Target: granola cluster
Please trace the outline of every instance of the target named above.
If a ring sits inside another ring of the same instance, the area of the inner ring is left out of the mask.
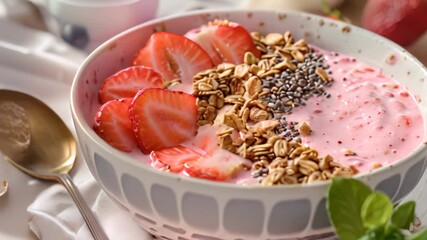
[[[278,86],[266,87],[265,83],[287,71],[294,73],[298,68],[299,64],[304,62],[311,50],[303,38],[295,43],[290,31],[283,34],[271,33],[264,36],[259,33],[251,33],[257,48],[261,51],[262,55],[258,60],[250,51],[245,54],[243,63],[239,65],[227,63],[220,64],[214,68],[198,73],[193,79],[193,93],[197,98],[198,113],[199,115],[198,124],[202,126],[208,124],[218,124],[223,127],[217,134],[220,147],[252,161],[252,176],[259,179],[262,185],[273,185],[307,183],[322,180],[326,180],[336,176],[347,176],[355,174],[357,170],[351,167],[347,168],[333,161],[331,156],[320,157],[316,150],[302,144],[277,133],[277,129],[281,123],[275,116],[281,109],[271,107],[271,98],[275,99],[281,97],[275,95],[279,90]],[[315,75],[320,81],[322,87],[332,80],[322,67],[315,66],[310,74]],[[300,123],[296,126],[301,137],[311,135],[311,129],[307,123]],[[295,100],[290,93],[286,96],[290,106],[294,104]],[[315,89],[319,89],[318,83]]]

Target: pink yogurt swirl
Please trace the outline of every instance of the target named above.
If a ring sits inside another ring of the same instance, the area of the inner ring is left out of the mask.
[[[302,138],[303,143],[319,151],[320,155],[330,154],[334,160],[347,166],[353,165],[361,172],[365,172],[373,168],[399,160],[409,155],[422,141],[424,131],[422,115],[414,97],[408,93],[407,89],[390,76],[382,72],[380,68],[374,67],[350,57],[325,51],[319,50],[323,54],[331,72],[330,76],[334,79],[333,85],[324,89],[331,95],[328,99],[324,96],[310,98],[305,105],[294,109],[292,114],[287,116],[287,121],[307,122],[312,130],[312,135]]]
[[[375,167],[397,161],[409,155],[422,141],[424,135],[423,120],[415,98],[399,83],[390,76],[382,72],[381,69],[361,62],[354,58],[315,48],[324,55],[326,61],[329,66],[330,76],[335,80],[330,87],[325,87],[325,91],[330,94],[329,99],[325,96],[311,97],[305,105],[294,108],[292,114],[286,116],[287,121],[307,122],[312,130],[311,136],[302,137],[302,142],[319,151],[320,156],[331,155],[338,162],[346,166],[353,165],[361,172],[365,172]],[[252,178],[249,170],[241,170],[227,182],[245,185],[258,184],[259,180]],[[149,165],[151,161],[148,155],[143,155],[138,151],[134,151],[130,154]],[[191,93],[192,85],[181,84],[173,89]],[[204,126],[198,130],[202,132],[211,126]],[[212,133],[212,140],[216,139],[216,135]],[[344,150],[350,150],[353,154]]]

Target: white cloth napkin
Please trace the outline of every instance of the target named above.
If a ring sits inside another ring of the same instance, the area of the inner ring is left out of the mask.
[[[28,208],[31,218],[29,222],[29,226],[39,239],[46,240],[88,240],[93,239],[90,232],[78,210],[68,193],[61,184],[56,184],[41,193],[36,199]],[[92,176],[84,163],[80,162],[77,168],[77,173],[74,177],[74,181],[90,207],[97,217],[106,234],[110,240],[120,239],[121,240],[132,240],[136,239],[143,240],[149,240],[154,239],[148,233],[138,226],[128,213],[116,206],[99,186]]]

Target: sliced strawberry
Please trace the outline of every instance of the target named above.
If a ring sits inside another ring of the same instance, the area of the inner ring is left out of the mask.
[[[166,148],[153,151],[150,156],[152,161],[152,166],[158,169],[178,173],[182,173],[189,176],[199,178],[217,181],[225,181],[231,178],[237,171],[242,169],[244,165],[248,164],[246,160],[230,152],[218,148],[212,155],[208,154],[203,154],[204,151],[195,147],[191,148],[183,146],[176,146],[178,147]]]
[[[226,62],[223,58],[221,52],[220,54],[219,49],[216,49],[212,42],[212,28],[208,28],[207,26],[202,26],[202,27],[195,29],[191,30],[185,34],[185,38],[186,37],[194,41],[200,45],[209,55],[214,65],[217,65],[221,63]]]
[[[198,44],[187,38],[176,34],[164,32],[157,32],[152,35],[144,48],[140,50],[134,58],[133,65],[141,65],[148,66],[161,73],[167,81],[179,78],[181,79],[183,83],[191,84],[194,75],[199,72],[213,67],[213,64],[209,56]]]
[[[148,154],[153,150],[176,146],[189,139],[195,136],[197,129],[197,111],[196,98],[192,95],[176,91],[170,91],[165,89],[153,88],[146,88],[137,93],[129,109],[133,128],[139,146],[144,154]]]
[[[101,106],[96,115],[95,120],[94,129],[99,136],[112,146],[122,151],[129,152],[135,147],[136,141],[132,129],[128,110],[130,105],[132,101],[132,98],[125,98],[127,99],[116,100],[112,100],[108,102]]]
[[[215,134],[212,134],[211,127],[207,126],[201,128],[197,136],[189,142],[189,146],[180,146],[169,148],[165,148],[153,151],[150,156],[152,161],[152,166],[158,169],[182,174],[193,177],[217,181],[225,181],[230,179],[235,173],[243,168],[243,166],[250,166],[251,164],[249,160],[244,159],[237,155],[222,149],[218,146]]]
[[[143,66],[134,66],[120,71],[106,79],[101,87],[99,94],[99,98],[101,103],[105,103],[111,100],[126,98],[133,98],[138,91],[138,90],[149,87],[157,88],[161,88],[163,83],[163,77],[157,72],[150,68]]]
[[[185,34],[185,36],[193,40],[203,47],[209,54],[215,65],[219,64],[223,62],[227,62],[235,64],[239,64],[243,63],[245,52],[249,51],[253,53],[256,57],[260,57],[260,52],[256,47],[248,31],[239,24],[225,20],[216,20],[200,28],[192,30]]]
[[[158,169],[172,172],[176,173],[180,173],[184,168],[184,164],[187,162],[195,161],[199,159],[202,155],[190,148],[182,146],[176,146],[178,147],[164,148],[156,151],[152,151],[150,155],[152,162],[152,166]]]
[[[188,174],[189,176],[199,178],[217,181],[225,181],[231,178],[237,171],[242,169],[246,161],[239,156],[225,150],[219,149],[211,156],[209,155],[201,157],[196,161],[189,161],[184,164],[184,173]]]

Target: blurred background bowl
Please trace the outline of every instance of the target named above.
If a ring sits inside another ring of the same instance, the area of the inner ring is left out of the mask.
[[[325,49],[353,56],[361,60],[378,66],[398,80],[414,94],[419,97],[424,119],[427,119],[427,86],[427,70],[421,63],[401,47],[384,38],[362,29],[344,23],[313,15],[295,12],[255,11],[239,10],[195,12],[148,22],[124,32],[109,40],[93,52],[82,65],[74,79],[71,95],[73,118],[81,148],[91,172],[109,196],[120,206],[127,210],[144,229],[162,239],[277,239],[298,238],[308,236],[325,236],[332,232],[325,207],[325,198],[328,182],[321,182],[305,185],[268,187],[254,186],[245,186],[207,181],[159,171],[147,165],[141,164],[138,159],[112,148],[92,130],[93,118],[99,106],[98,91],[104,79],[121,69],[129,66],[135,53],[144,46],[151,34],[156,31],[167,31],[182,34],[215,18],[225,18],[239,23],[250,31],[258,31],[263,33],[291,31],[296,39],[304,38],[310,43]],[[373,188],[387,193],[396,204],[413,189],[421,177],[426,167],[427,144],[421,144],[410,156],[387,166],[356,176]],[[393,55],[397,60],[395,64],[387,64],[386,60]]]
[[[60,37],[73,46],[84,50],[90,52],[105,41],[124,30],[154,18],[156,15],[159,0],[29,0],[39,7],[49,31]]]

